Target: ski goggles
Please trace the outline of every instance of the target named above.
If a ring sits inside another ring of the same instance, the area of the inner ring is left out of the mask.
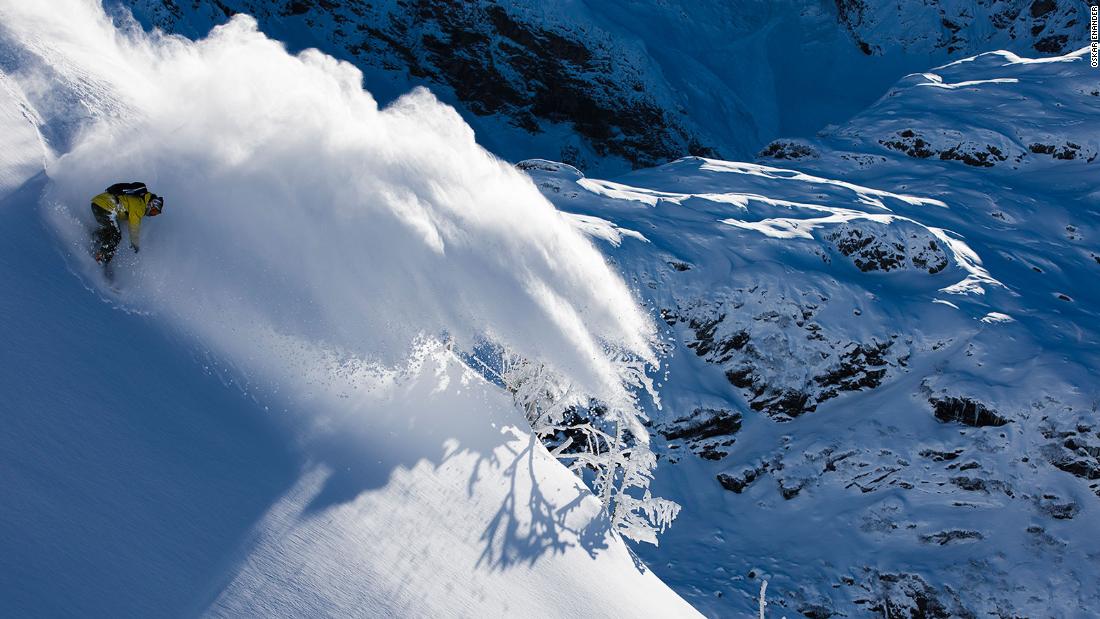
[[[154,198],[150,201],[148,205],[146,214],[150,216],[154,216],[158,215],[162,212],[164,203],[163,198],[158,196]]]

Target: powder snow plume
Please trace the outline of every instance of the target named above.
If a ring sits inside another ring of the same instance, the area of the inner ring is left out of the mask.
[[[3,37],[14,41],[43,71],[24,69],[15,76],[40,108],[66,121],[48,124],[71,129],[64,135],[45,135],[58,156],[46,170],[53,184],[44,205],[79,269],[93,269],[82,253],[90,223],[89,198],[114,181],[142,180],[166,199],[165,215],[144,224],[140,261],[121,248],[118,268],[124,306],[164,318],[240,366],[275,381],[300,375],[306,348],[321,357],[399,364],[418,337],[447,335],[464,348],[485,337],[553,366],[594,395],[612,400],[625,394],[605,351],[609,346],[652,362],[653,325],[603,258],[539,193],[528,178],[477,145],[472,129],[427,90],[416,90],[380,110],[354,67],[310,49],[294,56],[259,32],[253,19],[239,15],[198,42],[141,30],[125,15],[108,16],[97,3],[86,0],[57,0],[47,3],[3,2]]]

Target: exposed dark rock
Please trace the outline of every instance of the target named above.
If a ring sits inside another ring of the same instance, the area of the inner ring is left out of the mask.
[[[729,452],[723,450],[713,443],[705,443],[698,447],[695,453],[705,460],[718,461],[728,456]],[[732,445],[733,441],[729,441],[728,444]]]
[[[1041,38],[1034,45],[1034,49],[1039,52],[1051,54],[1059,54],[1064,52],[1069,36],[1062,34],[1060,35],[1053,35]]]
[[[714,339],[716,329],[721,322],[725,319],[725,315],[721,314],[715,318],[708,320],[701,320],[693,318],[689,322],[689,326],[695,333],[695,340],[687,344],[688,348],[695,349],[697,356],[706,356],[716,349],[716,343]]]
[[[817,374],[811,377],[811,384],[794,386],[769,384],[767,373],[759,364],[768,363],[767,356],[757,349],[748,329],[730,330],[722,328],[728,316],[724,313],[709,313],[687,319],[681,318],[674,310],[663,310],[661,315],[670,326],[685,321],[693,336],[685,345],[709,362],[726,367],[725,376],[732,386],[749,391],[746,395],[751,409],[765,413],[779,421],[785,421],[815,410],[820,403],[839,396],[842,392],[876,388],[885,380],[890,363],[886,356],[893,345],[893,339],[882,341],[836,343],[837,354],[824,354]],[[773,309],[753,317],[753,321],[770,322],[793,320],[792,329],[800,329],[807,340],[824,340],[820,326],[811,321],[817,309],[817,304],[800,306],[800,316],[781,315]]]
[[[792,418],[796,417],[807,412],[812,412],[817,409],[817,404],[811,404],[811,396],[807,393],[791,389],[774,390],[766,388],[750,402],[750,407],[757,411],[765,411],[772,416]]]
[[[733,385],[740,388],[747,389],[753,387],[753,373],[751,367],[744,367],[737,370],[730,370],[725,373],[727,380]]]
[[[817,152],[810,146],[796,142],[788,141],[778,140],[770,143],[762,150],[758,153],[757,157],[762,158],[770,158],[780,160],[795,160],[807,158],[815,158],[819,156]]]
[[[878,238],[872,230],[854,226],[844,225],[826,235],[825,239],[832,242],[843,255],[853,258],[853,262],[862,272],[898,270],[911,266],[935,274],[945,269],[949,263],[947,254],[936,239],[918,235],[916,231],[910,233],[902,240]]]
[[[886,147],[903,153],[911,157],[924,159],[935,156],[942,160],[957,161],[976,167],[993,167],[996,163],[1005,161],[1008,157],[1001,149],[993,145],[980,146],[975,144],[961,143],[939,150],[922,136],[910,129],[906,129],[897,133],[894,137],[879,140],[879,143]]]
[[[907,129],[898,133],[894,139],[879,140],[879,143],[888,148],[902,152],[911,157],[918,158],[929,158],[935,154],[928,142],[911,130]]]
[[[880,574],[878,579],[881,587],[881,597],[871,605],[868,609],[887,619],[902,617],[914,619],[946,619],[959,616],[974,616],[964,609],[957,608],[949,609],[936,590],[921,577],[915,574],[887,574]]]
[[[742,414],[722,409],[697,408],[690,415],[679,418],[667,424],[658,427],[657,431],[668,441],[684,441],[691,451],[702,458],[710,460],[720,460],[729,455],[727,448],[735,444],[732,436],[740,430],[742,421]],[[668,448],[679,448],[678,444],[670,444]]]
[[[1006,161],[1007,157],[1000,149],[992,145],[986,145],[984,148],[960,144],[940,152],[938,157],[942,160],[956,160],[975,167],[993,167],[996,162]]]
[[[1085,457],[1090,457],[1100,460],[1100,445],[1096,445],[1090,444],[1085,436],[1089,431],[1086,426],[1079,426],[1077,431],[1081,436],[1068,438],[1064,441],[1063,445],[1066,449],[1074,452],[1078,455]],[[1087,428],[1082,431],[1081,427]]]
[[[1002,481],[998,480],[989,480],[978,477],[962,476],[957,476],[950,479],[952,484],[963,490],[971,492],[980,492],[989,493],[998,491],[1009,497],[1014,497],[1015,495],[1009,485]]]
[[[1043,17],[1052,12],[1057,8],[1057,3],[1053,0],[1034,0],[1030,7],[1030,13],[1033,18]]]
[[[785,500],[790,500],[797,496],[808,484],[810,480],[806,479],[798,479],[780,478],[778,481],[778,486],[781,494]]]
[[[974,491],[987,492],[988,488],[985,480],[980,478],[961,476],[950,479],[952,484],[966,491]]]
[[[725,314],[719,314],[716,318],[708,319],[701,319],[693,318],[688,321],[688,325],[693,331],[695,336],[693,341],[687,343],[687,347],[696,351],[697,355],[704,357],[709,355],[717,358],[709,359],[716,363],[721,364],[730,360],[733,352],[742,350],[749,340],[749,334],[745,331],[740,331],[719,340],[715,339],[716,331],[718,327],[726,318]],[[676,320],[674,317],[670,324],[675,324]]]
[[[831,447],[825,451],[826,460],[826,464],[822,472],[835,472],[837,463],[844,461],[857,453],[857,452],[853,450],[844,452],[836,455]]]
[[[814,381],[819,385],[826,388],[819,396],[822,401],[835,397],[841,391],[857,391],[874,388],[880,385],[887,372],[885,354],[892,345],[892,340],[880,343],[856,344],[840,355],[840,365],[826,374],[815,377]]]
[[[950,397],[946,396],[941,398],[932,398],[928,401],[933,407],[936,418],[942,422],[957,422],[973,427],[1002,426],[1008,423],[1008,419],[1000,415],[980,402],[967,398]]]
[[[1064,520],[1071,519],[1079,513],[1081,508],[1077,502],[1072,500],[1061,500],[1059,497],[1051,495],[1045,495],[1038,500],[1038,506],[1040,510],[1055,519]]]
[[[955,460],[964,451],[960,449],[950,452],[939,451],[930,449],[924,449],[919,454],[920,456],[932,459],[933,461],[940,462]]]
[[[1012,24],[1020,15],[1020,8],[1015,6],[1010,6],[1007,10],[991,15],[990,20],[995,28],[1003,30],[1009,28]]]
[[[925,543],[943,545],[962,540],[981,540],[985,538],[980,532],[969,530],[949,530],[939,532],[932,534],[920,536],[920,540]]]
[[[1054,467],[1087,481],[1100,480],[1100,442],[1092,442],[1100,437],[1100,433],[1091,434],[1092,426],[1087,424],[1077,424],[1071,428],[1063,429],[1047,424],[1040,428],[1043,438],[1055,440],[1042,448],[1046,458]],[[1093,485],[1096,495],[1100,497],[1100,486]]]
[[[723,488],[739,494],[753,482],[770,469],[770,465],[766,462],[762,462],[755,466],[748,467],[736,473],[719,473],[716,478]]]
[[[1061,145],[1037,143],[1030,144],[1028,148],[1031,153],[1049,155],[1055,159],[1064,160],[1075,160],[1081,156],[1081,145],[1068,141]]]
[[[1096,462],[1083,459],[1060,458],[1051,462],[1053,465],[1062,470],[1084,479],[1091,480],[1100,479],[1100,466]]]
[[[668,440],[682,439],[697,440],[718,436],[733,435],[740,430],[742,423],[742,414],[722,409],[696,408],[690,416],[679,418],[658,431]]]

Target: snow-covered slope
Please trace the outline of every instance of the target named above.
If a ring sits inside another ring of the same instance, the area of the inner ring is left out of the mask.
[[[521,162],[543,191],[604,249],[666,324],[670,356],[661,391],[664,409],[653,414],[655,433],[663,437],[657,490],[683,504],[683,513],[658,548],[639,549],[659,575],[707,615],[736,616],[751,613],[761,577],[787,616],[1088,616],[1100,603],[1100,388],[1100,298],[1095,283],[1100,275],[1100,164],[1093,159],[1100,133],[1099,77],[1082,52],[1039,62],[998,51],[907,77],[870,109],[818,140],[779,140],[759,164],[690,158],[609,180],[589,179],[567,165],[541,161]],[[892,144],[921,135],[927,155]]]
[[[986,49],[1018,49],[1049,54],[1066,53],[1078,47],[1085,41],[1088,19],[1087,3],[1073,0],[1034,0],[1030,1],[980,0],[927,0],[920,2],[886,2],[871,0],[835,0],[840,20],[866,54],[891,54],[896,50],[915,51],[945,50],[948,54]]]
[[[488,340],[544,363],[602,401],[629,397],[604,351],[651,360],[652,325],[600,254],[549,205],[525,176],[480,149],[458,115],[422,90],[380,110],[352,67],[315,52],[292,57],[241,17],[199,43],[115,28],[95,2],[58,0],[47,5],[0,2],[0,52],[6,96],[20,115],[5,123],[1,209],[8,223],[0,234],[0,361],[4,370],[0,462],[0,616],[427,616],[694,615],[694,611],[640,563],[612,530],[599,501],[530,434],[510,395],[466,367],[455,351]],[[114,291],[88,256],[89,197],[119,178],[142,178],[167,198],[164,215],[144,221],[142,253],[120,252]]]
[[[900,41],[888,16],[901,8],[907,33],[955,12],[959,3],[877,4],[838,32],[832,7],[755,3],[468,3],[468,14],[441,14],[435,3],[135,3],[141,16],[199,37],[238,7],[258,13],[263,28],[298,47],[315,44],[356,58],[387,101],[421,80],[470,109],[490,88],[467,100],[454,83],[493,84],[475,60],[505,58],[499,78],[525,97],[546,58],[565,58],[577,93],[600,100],[612,141],[638,148],[636,129],[658,136],[630,161],[643,164],[688,149],[695,132],[738,149],[783,127],[838,122],[818,137],[773,141],[755,164],[692,156],[604,181],[546,159],[524,161],[517,172],[479,148],[472,128],[424,90],[380,108],[354,68],[315,51],[290,56],[241,16],[199,42],[111,26],[92,1],[58,0],[46,5],[0,2],[0,62],[5,106],[1,209],[10,216],[0,249],[5,289],[26,292],[0,298],[5,383],[0,553],[1,614],[57,614],[675,616],[693,613],[677,593],[710,616],[742,616],[755,610],[760,580],[768,579],[771,610],[785,616],[1088,616],[1100,603],[1100,450],[1098,325],[1098,80],[1080,52],[1036,62],[1005,51],[985,54],[905,77],[862,114],[843,120],[882,93],[875,85],[908,65],[962,52],[920,38],[866,55],[848,39]],[[546,364],[585,392],[611,402],[632,402],[608,350],[648,363],[663,354],[650,428],[662,463],[652,490],[684,506],[659,546],[636,549],[652,573],[624,547],[592,496],[532,438],[510,397],[462,362],[485,339]],[[170,199],[165,216],[147,222],[141,259],[123,252],[116,295],[86,257],[87,197],[113,180],[142,178]],[[575,145],[578,159],[616,152],[577,129],[573,116],[549,122],[522,97],[473,120],[478,139],[507,156]],[[967,46],[1008,39],[1019,53],[1068,23],[1066,4],[1036,2],[1038,15],[986,32],[983,20],[1013,12],[1003,3],[984,4],[965,29]],[[347,45],[386,38],[349,32],[358,23],[384,29],[408,22],[417,46],[352,51]],[[509,123],[530,113],[543,132],[533,139]],[[634,128],[628,116],[640,100],[657,115]],[[838,94],[847,97],[822,112],[810,103]]]
[[[534,157],[562,160],[595,174],[661,164],[687,154],[749,158],[766,142],[781,135],[810,136],[827,124],[842,122],[877,98],[898,76],[966,55],[996,49],[1059,54],[1082,46],[1087,38],[1085,7],[1081,0],[1045,0],[1004,2],[848,0],[749,0],[608,0],[565,2],[534,0],[423,1],[295,0],[262,1],[250,0],[124,0],[144,23],[196,38],[237,11],[255,16],[266,33],[299,47],[314,46],[363,68],[373,92],[387,102],[415,85],[426,85],[460,110],[488,149],[513,161]]]
[[[259,404],[208,370],[219,358],[166,332],[158,317],[123,312],[81,286],[55,248],[38,212],[42,178],[0,202],[6,214],[24,224],[4,227],[0,275],[6,291],[0,310],[4,343],[0,359],[6,373],[0,476],[6,499],[1,507],[0,610],[6,616],[473,616],[498,615],[561,616],[563,607],[596,615],[692,612],[649,572],[640,571],[620,540],[608,537],[598,503],[522,429],[524,422],[508,400],[445,353],[434,352],[387,391],[373,384],[374,397],[349,397],[322,403],[337,385],[321,385],[309,402],[286,403],[286,411]],[[347,415],[324,432],[286,425],[286,415],[324,413]],[[357,375],[354,386],[363,391],[372,385]]]

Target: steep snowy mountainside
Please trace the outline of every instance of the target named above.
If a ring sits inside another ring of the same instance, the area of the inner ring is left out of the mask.
[[[802,0],[731,2],[712,0],[557,2],[518,0],[453,3],[435,0],[413,2],[202,0],[123,0],[144,23],[195,38],[239,11],[255,16],[266,33],[299,47],[315,46],[364,69],[369,87],[386,101],[416,85],[425,85],[460,110],[488,149],[513,161],[534,157],[567,161],[591,173],[612,173],[663,163],[687,154],[747,159],[768,141],[781,135],[809,136],[827,124],[839,124],[869,104],[900,76],[959,56],[997,49],[1034,53],[1033,23],[1022,17],[1008,29],[995,27],[1017,2],[995,2],[986,12],[969,13],[962,2],[824,2]],[[1088,37],[1083,16],[1071,25],[1079,0],[1035,0],[1056,8],[1034,22],[1048,24],[1041,36],[1057,35],[1064,45],[1047,53],[1078,48]],[[939,42],[946,23],[967,24],[948,44]],[[885,42],[930,35],[895,48]],[[874,45],[873,56],[864,54],[865,40]]]
[[[1065,56],[1036,60],[1001,51],[987,53],[904,78],[879,101],[839,129],[822,137],[839,148],[869,152],[885,149],[901,152],[911,157],[958,161],[971,166],[1008,168],[1008,174],[1033,170],[1041,175],[1053,170],[1080,171],[1080,184],[1096,186],[1097,175],[1088,173],[1094,166],[1066,165],[1061,162],[1079,160],[1092,165],[1100,152],[1100,130],[1094,121],[1100,112],[1100,75],[1079,68],[1088,61],[1086,48]]]
[[[691,616],[695,613],[650,572],[641,572],[620,540],[608,537],[598,503],[527,434],[511,402],[444,351],[432,351],[391,385],[353,372],[312,369],[313,395],[301,399],[274,398],[218,356],[168,333],[157,317],[125,312],[93,295],[70,272],[38,210],[42,179],[1,200],[0,210],[24,225],[3,227],[0,280],[11,293],[0,300],[0,363],[15,374],[5,383],[0,478],[5,489],[0,524],[7,533],[0,542],[0,614],[7,616],[393,616],[560,615],[566,590],[569,608],[596,615],[659,612],[667,616]],[[325,417],[324,429],[287,420],[298,413]],[[116,363],[143,368],[139,380],[120,380]]]
[[[917,2],[878,2],[871,0],[835,0],[840,20],[866,54],[889,54],[898,49],[906,51],[926,51],[943,49],[949,54],[957,52],[974,52],[984,49],[1014,49],[1022,43],[1031,53],[1059,54],[1071,51],[1087,41],[1088,3],[1080,0],[936,0]]]
[[[664,408],[652,416],[663,464],[655,487],[685,506],[677,523],[656,549],[639,549],[660,576],[707,615],[724,616],[752,613],[760,578],[768,579],[772,604],[806,616],[1088,616],[1100,603],[1100,389],[1100,325],[1099,162],[1089,160],[1098,140],[1097,74],[1078,53],[1039,61],[1002,53],[985,54],[905,78],[871,109],[819,140],[777,140],[761,164],[690,158],[609,180],[592,179],[566,165],[542,161],[521,162],[547,196],[596,240],[666,323],[671,353],[661,390]],[[922,135],[936,155],[917,156],[884,143],[906,129]],[[991,163],[953,156],[989,144],[1011,156]],[[1030,144],[1069,144],[1074,157],[1035,152]]]
[[[566,613],[691,616],[698,614],[630,553],[598,499],[535,439],[510,394],[473,372],[456,352],[488,340],[566,375],[574,387],[614,406],[631,397],[613,361],[651,362],[654,326],[594,246],[541,197],[528,178],[481,149],[455,111],[420,89],[381,109],[354,67],[314,51],[292,56],[241,15],[198,41],[116,27],[96,1],[58,0],[49,4],[0,1],[0,48],[6,97],[22,110],[2,139],[5,179],[0,208],[12,223],[0,232],[0,329],[4,428],[0,465],[0,616],[554,616]],[[118,179],[143,179],[166,198],[165,214],[143,220],[140,255],[121,246],[111,284],[89,255],[90,197]]]
[[[4,370],[0,442],[0,482],[4,489],[0,519],[0,613],[7,617],[140,616],[194,613],[202,608],[205,592],[235,561],[238,547],[247,543],[253,523],[293,484],[299,464],[294,449],[272,425],[269,414],[204,371],[191,352],[153,320],[123,312],[93,295],[70,272],[38,210],[38,200],[46,179],[39,177],[0,199],[0,211],[11,224],[0,230],[0,320],[0,365]],[[141,369],[140,380],[131,381],[133,368]]]

